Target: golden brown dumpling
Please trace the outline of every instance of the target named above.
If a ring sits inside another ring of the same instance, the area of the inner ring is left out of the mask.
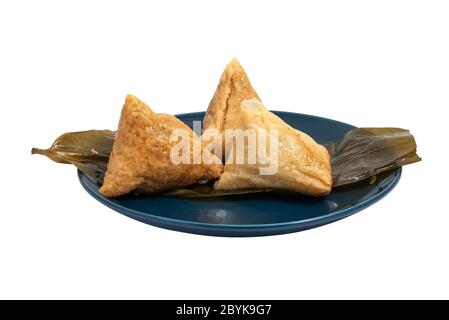
[[[172,147],[178,142],[169,140],[173,130],[180,129],[186,130],[192,138],[196,136],[190,128],[177,118],[171,115],[155,113],[144,103],[132,95],[128,95],[122,110],[119,124],[103,185],[99,190],[104,196],[111,197],[123,195],[135,190],[144,193],[156,193],[179,187],[184,187],[195,183],[201,180],[207,180],[218,178],[222,169],[222,164],[183,164],[185,163],[175,164],[171,161],[170,154]],[[201,149],[201,142],[196,139],[191,139],[192,143],[199,144]],[[194,150],[192,146],[190,152]],[[189,157],[193,158],[191,153]]]
[[[233,112],[237,108],[243,100],[248,99],[256,98],[260,100],[257,94],[253,88],[246,73],[243,68],[237,60],[238,59],[233,59],[226,67],[222,74],[218,85],[214,95],[210,103],[203,121],[203,130],[216,129],[220,132],[223,131],[226,115]]]
[[[332,181],[330,157],[326,149],[317,143],[308,135],[291,127],[278,117],[266,109],[258,99],[243,100],[239,105],[235,105],[234,112],[226,115],[224,127],[227,137],[229,129],[241,129],[256,133],[257,139],[261,138],[259,129],[265,130],[267,134],[266,142],[269,147],[267,154],[272,155],[273,150],[269,138],[270,134],[273,138],[276,131],[277,155],[272,159],[262,164],[256,154],[259,150],[253,147],[248,147],[248,140],[244,141],[245,160],[244,164],[236,164],[235,149],[228,154],[222,175],[213,188],[217,190],[232,190],[254,188],[268,189],[273,188],[293,191],[314,196],[326,195],[331,191]],[[275,167],[274,174],[261,173],[261,168],[266,168]],[[248,158],[252,155],[258,162],[250,164]],[[234,138],[233,144],[235,148],[236,143]],[[232,156],[232,164],[229,163]]]

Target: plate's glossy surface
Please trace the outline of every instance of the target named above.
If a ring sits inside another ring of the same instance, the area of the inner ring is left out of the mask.
[[[98,186],[92,182],[83,174],[79,172],[79,178],[82,185],[92,196],[107,206],[127,216],[149,224],[178,231],[217,236],[257,236],[279,234],[300,231],[323,225],[349,216],[373,204],[391,191],[400,179],[401,168],[380,176],[375,183],[371,185],[366,181],[350,187],[336,188],[330,195],[320,198],[316,198],[297,195],[282,195],[265,193],[202,199],[179,199],[159,195],[147,196],[135,196],[131,195],[113,199],[106,198],[98,193]],[[328,119],[308,115],[284,112],[274,112],[290,125],[312,136],[317,142],[322,143],[339,139],[354,126]],[[193,120],[202,120],[204,112],[177,115],[177,117],[191,126]]]

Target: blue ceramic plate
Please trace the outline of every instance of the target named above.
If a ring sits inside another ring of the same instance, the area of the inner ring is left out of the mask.
[[[333,222],[351,215],[373,204],[389,193],[399,181],[401,173],[401,168],[380,176],[373,185],[365,181],[349,187],[336,188],[331,194],[325,197],[317,198],[298,195],[260,194],[252,194],[217,198],[195,199],[185,199],[173,198],[160,195],[146,196],[135,196],[131,195],[113,199],[104,198],[98,191],[98,186],[83,174],[78,172],[80,182],[87,192],[103,204],[131,218],[159,227],[185,232],[215,236],[258,236],[279,234],[300,231],[316,227]],[[291,125],[307,133],[320,143],[341,139],[345,133],[354,127],[348,124],[329,119],[308,115],[285,112],[273,112]],[[177,117],[191,126],[193,120],[202,120],[204,112],[177,115]]]

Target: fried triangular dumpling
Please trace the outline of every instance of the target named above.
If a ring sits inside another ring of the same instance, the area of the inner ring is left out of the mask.
[[[240,104],[243,100],[248,99],[256,98],[260,100],[257,94],[253,88],[245,71],[238,61],[237,59],[233,59],[226,67],[222,74],[218,85],[214,95],[210,103],[203,121],[203,130],[216,129],[220,132],[222,132],[227,114],[232,113]]]
[[[227,143],[232,139],[232,147],[227,156],[223,172],[219,179],[214,186],[214,190],[231,190],[255,188],[269,189],[271,188],[287,190],[315,196],[326,195],[331,191],[332,181],[330,157],[326,149],[317,143],[308,135],[291,127],[276,115],[266,109],[258,99],[243,100],[239,105],[236,105],[233,113],[227,115],[224,126]],[[244,162],[239,164],[237,160],[238,144],[234,129],[239,129],[244,132],[247,140],[243,140]],[[258,138],[256,143],[250,143],[251,132]],[[266,143],[259,144],[259,140]],[[251,163],[250,159],[257,160]],[[259,157],[262,153],[265,157]],[[263,140],[262,134],[266,136]]]
[[[201,142],[197,139],[195,134],[190,128],[177,118],[171,115],[155,113],[144,103],[132,95],[128,95],[122,110],[118,129],[116,134],[112,152],[108,164],[103,186],[99,190],[104,196],[111,197],[123,195],[133,191],[145,193],[155,193],[179,187],[184,187],[195,183],[201,180],[209,180],[218,178],[222,169],[222,165],[218,159],[197,163],[199,164],[185,163],[174,164],[171,158],[171,151],[178,141],[172,141],[171,136],[174,130],[180,129],[187,133],[192,143],[188,157],[193,160],[194,143],[201,151]],[[219,164],[205,164],[214,162]]]

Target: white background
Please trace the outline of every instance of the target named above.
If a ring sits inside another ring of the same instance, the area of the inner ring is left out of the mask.
[[[0,110],[1,117],[0,298],[375,298],[449,298],[449,226],[447,162],[449,158],[446,110],[449,106],[449,6],[445,1],[161,1],[128,1],[1,1],[0,8]],[[324,227],[296,234],[258,238],[215,238],[173,232],[145,225],[114,212],[90,197],[79,185],[74,167],[54,164],[44,157],[30,155],[31,146],[46,147],[62,132],[95,128],[116,128],[122,104],[127,93],[133,93],[148,103],[154,110],[173,114],[205,110],[225,64],[236,56],[245,68],[264,103],[271,108],[325,116],[360,126],[397,126],[411,129],[416,137],[423,162],[405,168],[401,182],[385,199],[359,214]]]

